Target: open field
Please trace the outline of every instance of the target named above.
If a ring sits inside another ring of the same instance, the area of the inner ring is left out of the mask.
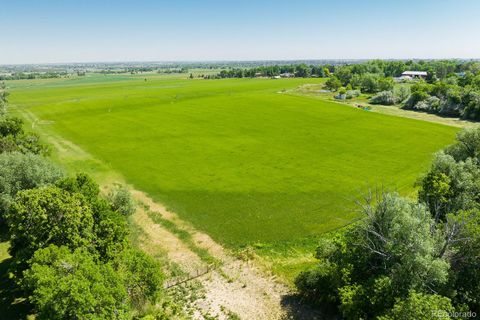
[[[135,188],[143,191],[222,244],[235,249],[251,244],[266,256],[289,256],[284,253],[292,248],[309,254],[315,245],[314,236],[342,226],[357,218],[353,201],[369,188],[382,185],[398,190],[404,194],[412,194],[414,181],[428,165],[433,153],[452,141],[457,128],[365,111],[318,99],[281,93],[307,83],[319,83],[314,79],[262,79],[192,80],[160,75],[120,76],[93,75],[82,78],[9,82],[11,111],[20,113],[28,119],[38,119],[32,125],[43,133],[57,136],[72,142],[95,157],[103,165],[119,173]],[[287,261],[275,270],[291,276],[301,260],[292,258],[297,266],[291,266]],[[88,161],[75,170],[90,170],[93,164]]]

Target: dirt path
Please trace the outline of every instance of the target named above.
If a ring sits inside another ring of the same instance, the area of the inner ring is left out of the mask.
[[[194,229],[175,214],[170,212],[143,193],[137,190],[133,191],[134,198],[148,206],[150,211],[174,223],[180,228],[190,233],[196,245],[207,250],[215,258],[222,262],[220,267],[198,278],[204,290],[204,295],[193,303],[201,311],[194,317],[201,319],[201,314],[207,313],[220,319],[228,319],[231,312],[237,315],[242,319],[276,319],[289,318],[291,310],[285,305],[285,300],[290,294],[289,288],[276,281],[275,277],[267,275],[250,261],[243,261],[231,255],[220,245],[214,241],[207,235]],[[134,220],[147,234],[153,245],[158,244],[171,260],[181,266],[183,270],[194,276],[199,268],[206,268],[206,263],[180,239],[160,225],[155,223],[143,209],[139,209],[134,216]],[[308,314],[309,319],[315,319],[312,313],[307,310],[297,311],[296,319]]]

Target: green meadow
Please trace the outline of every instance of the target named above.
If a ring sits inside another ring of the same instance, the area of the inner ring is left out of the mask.
[[[136,188],[145,192],[218,241],[232,249],[246,245],[284,247],[285,243],[309,243],[306,239],[346,225],[358,217],[355,201],[369,189],[379,187],[397,190],[404,195],[414,195],[414,182],[429,165],[433,153],[453,141],[457,129],[448,126],[370,112],[331,102],[282,92],[309,83],[321,83],[321,79],[236,79],[208,80],[156,75],[142,76],[121,75],[115,76],[90,75],[76,78],[9,82],[11,111],[25,115],[32,114],[38,119],[35,126],[72,142],[121,175]]]

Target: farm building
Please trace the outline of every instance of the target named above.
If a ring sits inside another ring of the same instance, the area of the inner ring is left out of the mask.
[[[414,78],[426,78],[428,74],[427,73],[426,71],[405,71],[402,73],[402,77],[406,78],[409,77],[413,79]]]

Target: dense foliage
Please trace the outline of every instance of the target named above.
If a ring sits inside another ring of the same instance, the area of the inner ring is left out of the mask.
[[[127,215],[134,213],[135,206],[127,190],[119,186],[109,198],[101,196],[99,186],[88,175],[78,174],[73,177],[65,177],[61,170],[44,157],[46,147],[38,142],[26,148],[22,120],[2,114],[0,118],[0,139],[9,139],[11,148],[1,148],[0,153],[0,218],[7,226],[10,245],[9,252],[12,257],[11,271],[19,288],[23,289],[35,308],[37,319],[128,319],[141,316],[145,305],[154,305],[162,296],[161,291],[163,279],[161,269],[156,260],[133,248],[128,241]],[[161,310],[155,310],[156,314],[163,314]]]
[[[317,249],[318,266],[299,275],[296,282],[299,291],[305,298],[338,311],[346,319],[429,319],[442,316],[447,319],[455,312],[480,314],[480,275],[478,263],[480,252],[480,127],[463,131],[458,135],[456,143],[437,154],[429,172],[419,180],[420,189],[418,202],[413,202],[390,193],[383,193],[377,198],[370,198],[362,207],[364,217],[361,221],[323,241]]]
[[[374,60],[360,63],[341,65],[309,65],[303,64],[259,66],[248,68],[233,68],[225,69],[216,75],[209,77],[218,78],[272,77],[282,76],[287,77],[319,77],[328,78],[325,83],[325,88],[334,92],[340,90],[339,94],[335,96],[338,100],[353,98],[345,93],[354,90],[358,90],[365,94],[374,95],[370,98],[370,103],[387,105],[400,104],[405,108],[467,119],[480,120],[480,62],[474,61],[440,60],[414,61],[394,61]],[[408,70],[419,71],[427,71],[427,76],[423,79],[415,79],[407,80],[400,78],[403,72]]]
[[[16,194],[22,190],[31,189],[46,185],[51,184],[63,177],[63,173],[61,169],[46,159],[30,153],[25,154],[17,152],[0,153],[0,221]]]
[[[0,114],[0,153],[5,152],[12,152],[17,151],[23,153],[31,153],[45,155],[49,153],[48,147],[41,142],[39,136],[34,133],[28,133],[23,130],[23,121],[18,118],[8,116],[5,114]]]

